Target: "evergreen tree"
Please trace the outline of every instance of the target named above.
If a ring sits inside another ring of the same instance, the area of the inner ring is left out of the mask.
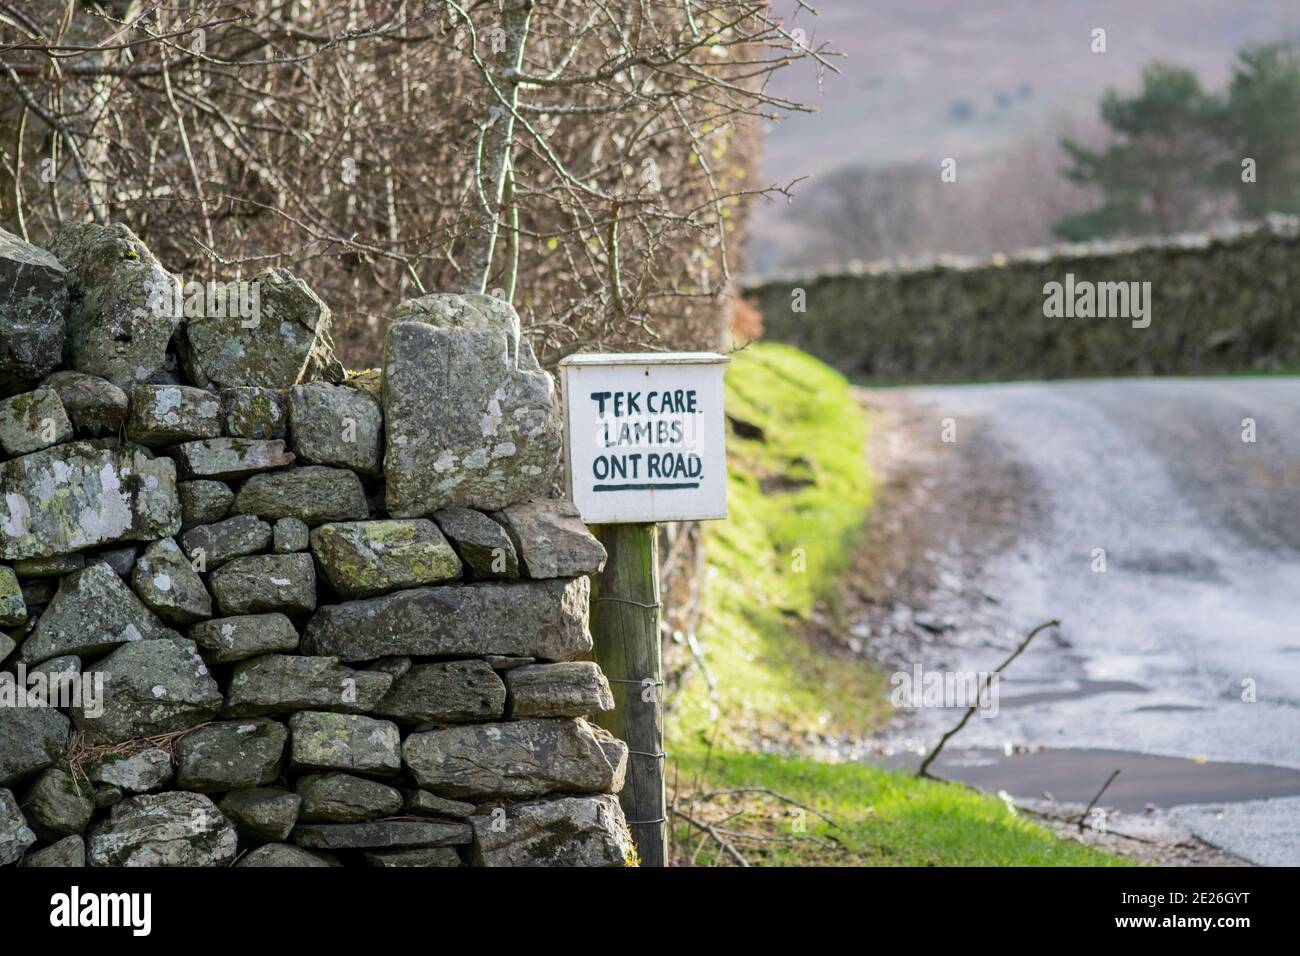
[[[1228,154],[1219,166],[1217,182],[1237,196],[1240,213],[1252,219],[1271,212],[1300,213],[1300,51],[1292,44],[1275,44],[1244,49],[1239,55],[1221,115],[1220,129]]]
[[[1100,112],[1112,135],[1111,143],[1097,152],[1067,138],[1061,142],[1073,163],[1064,174],[1076,183],[1097,188],[1101,192],[1102,205],[1090,211],[1062,219],[1052,228],[1063,238],[1078,241],[1109,236],[1140,233],[1167,233],[1199,225],[1212,198],[1212,181],[1223,154],[1213,130],[1222,112],[1215,98],[1203,90],[1196,75],[1190,70],[1156,62],[1144,69],[1142,91],[1128,98],[1111,89],[1103,98]]]

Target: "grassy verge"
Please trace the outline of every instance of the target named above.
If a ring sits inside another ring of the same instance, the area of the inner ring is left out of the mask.
[[[966,789],[856,764],[835,764],[785,756],[813,733],[865,737],[889,716],[883,676],[817,641],[817,605],[832,598],[836,578],[848,564],[873,492],[866,466],[867,423],[842,376],[813,358],[786,346],[764,344],[737,354],[727,374],[727,411],[734,424],[729,440],[730,520],[709,525],[705,613],[698,632],[701,662],[672,701],[666,724],[670,754],[668,777],[678,808],[696,820],[713,824],[748,862],[775,865],[879,864],[884,865],[1075,865],[1119,862],[1114,858],[1054,836],[1008,811],[1002,801]],[[677,819],[674,835],[679,861],[693,857],[697,863],[738,861],[692,823]],[[728,832],[745,832],[758,838],[732,838]]]
[[[723,821],[729,841],[750,865],[801,866],[966,866],[1086,866],[1127,865],[1127,861],[1053,834],[1007,809],[1002,801],[959,785],[930,781],[859,764],[836,764],[767,754],[734,752],[684,756],[671,771],[678,773],[679,807],[696,820]],[[697,828],[679,819],[674,835],[679,861],[693,859],[696,866],[738,862]],[[691,803],[689,795],[748,790],[709,798],[707,807]],[[750,789],[763,787],[803,806]],[[760,838],[731,837],[743,832]]]
[[[866,423],[843,378],[815,359],[785,345],[755,345],[735,356],[726,376],[727,413],[740,428],[728,436],[730,520],[707,525],[708,578],[705,585],[707,611],[698,632],[704,663],[718,691],[711,700],[705,679],[692,680],[673,704],[669,733],[698,747],[717,736],[717,745],[746,749],[761,742],[788,742],[814,732],[866,733],[878,724],[885,703],[880,676],[863,667],[851,668],[805,639],[815,602],[827,594],[847,560],[870,501],[871,487],[864,465]]]

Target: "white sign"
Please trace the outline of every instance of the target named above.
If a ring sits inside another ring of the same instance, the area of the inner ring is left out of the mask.
[[[727,486],[722,379],[727,357],[712,353],[649,353],[641,354],[577,354],[560,361],[565,411],[566,474],[570,498],[588,524],[655,522],[727,518]]]

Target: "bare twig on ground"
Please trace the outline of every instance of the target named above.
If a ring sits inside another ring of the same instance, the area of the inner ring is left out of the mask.
[[[719,844],[720,848],[728,854],[742,867],[750,867],[749,861],[725,837],[714,825],[696,818],[680,810],[673,808],[672,813],[699,829]]]
[[[923,761],[917,771],[917,777],[930,778],[929,768],[950,739],[961,731],[979,707],[993,678],[997,676],[1019,656],[1039,633],[1050,627],[1059,627],[1061,622],[1054,619],[1036,626],[1016,648],[1007,659],[986,676],[976,696],[975,701],[965,713],[957,725],[945,734]]]
[[[763,794],[811,813],[837,829],[844,829],[837,822],[830,817],[798,801],[770,788],[762,787],[743,787],[716,791],[704,795],[698,798],[704,800],[726,796],[735,796],[751,794]]]
[[[831,827],[842,830],[842,826],[830,816],[769,787],[744,786],[719,790],[679,795],[676,791],[669,813],[689,823],[698,840],[686,839],[679,859],[687,865],[697,865],[705,849],[717,843],[725,856],[745,866],[754,865],[742,851],[747,847],[762,855],[764,845],[810,843],[828,851],[842,848],[842,841],[830,833],[817,836],[803,833],[801,827],[788,834],[776,831],[786,814],[775,811],[767,801],[757,802],[744,798],[766,798],[813,815]],[[712,818],[701,811],[711,804],[722,813],[721,818]],[[757,824],[758,829],[741,829],[737,823],[748,815],[750,823]],[[738,805],[727,805],[730,800],[743,801]],[[679,800],[689,808],[685,811],[679,807]],[[716,865],[720,857],[714,857],[709,865]]]
[[[1123,839],[1151,846],[1164,846],[1165,844],[1158,840],[1154,840],[1111,829],[1104,830],[1090,825],[1085,825],[1079,829],[1088,832],[1092,832]],[[1065,824],[1075,823],[1074,819],[1025,806],[1021,804],[1016,804],[1016,810],[1054,823]]]
[[[1088,816],[1103,795],[1120,773],[1120,769],[1118,767],[1109,777],[1089,803],[1077,822],[1078,829],[1081,831],[1085,828],[1086,821]]]

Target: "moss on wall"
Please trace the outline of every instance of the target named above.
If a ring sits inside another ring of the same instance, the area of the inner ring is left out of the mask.
[[[1300,369],[1300,225],[1294,217],[1272,217],[1267,221],[1162,239],[1065,246],[982,260],[946,261],[920,266],[878,265],[847,273],[765,279],[750,283],[743,291],[763,313],[765,337],[808,350],[857,380],[880,384],[1161,374],[1267,373]],[[1065,281],[1068,273],[1078,282],[1150,282],[1150,326],[1136,329],[1128,317],[1045,317],[1045,285]],[[806,312],[792,309],[799,288],[804,292]]]

